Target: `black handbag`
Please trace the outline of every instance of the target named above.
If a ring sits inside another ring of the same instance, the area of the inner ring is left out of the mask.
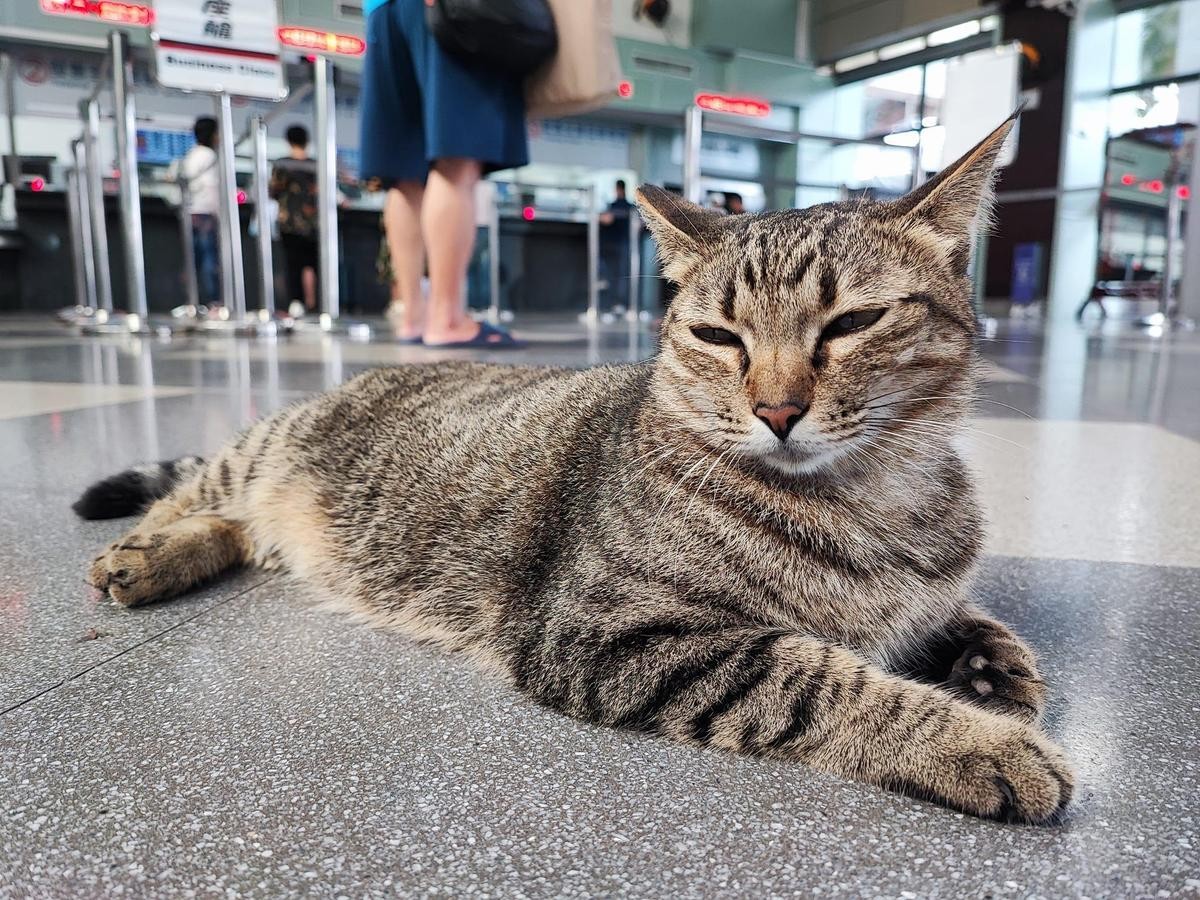
[[[527,75],[553,56],[557,48],[557,36],[553,16],[547,0],[426,0],[426,20],[431,33],[446,52],[472,64],[517,76]]]

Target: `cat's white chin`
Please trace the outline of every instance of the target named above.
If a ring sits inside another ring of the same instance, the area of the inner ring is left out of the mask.
[[[759,461],[785,474],[792,475],[800,475],[811,474],[827,467],[842,453],[838,447],[800,447],[786,442],[766,452],[759,452],[755,454]]]

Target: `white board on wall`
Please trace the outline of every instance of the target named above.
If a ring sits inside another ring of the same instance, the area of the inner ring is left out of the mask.
[[[939,124],[945,126],[944,164],[948,164],[964,154],[1011,115],[1019,103],[1021,54],[1019,44],[1015,42],[974,52],[947,60],[945,95],[939,117]],[[1002,148],[997,163],[1000,167],[1008,165],[1015,157],[1018,129],[1014,128]]]

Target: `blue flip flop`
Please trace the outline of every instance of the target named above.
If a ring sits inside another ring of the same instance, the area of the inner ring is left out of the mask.
[[[432,349],[516,349],[524,346],[523,342],[517,340],[507,331],[485,322],[481,322],[479,331],[472,340],[435,344],[425,344]]]
[[[395,343],[407,345],[420,345],[424,343],[422,336],[418,335],[418,336],[406,338],[395,338]]]

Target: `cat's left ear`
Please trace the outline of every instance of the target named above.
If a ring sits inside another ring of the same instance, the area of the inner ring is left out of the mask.
[[[655,238],[664,273],[670,279],[677,282],[701,256],[706,248],[719,239],[722,216],[717,211],[703,208],[657,186],[646,184],[638,188],[635,195],[641,217]]]
[[[930,180],[890,205],[892,214],[924,226],[944,249],[955,270],[964,275],[976,231],[990,222],[996,160],[1020,113],[1020,108],[969,151]]]

